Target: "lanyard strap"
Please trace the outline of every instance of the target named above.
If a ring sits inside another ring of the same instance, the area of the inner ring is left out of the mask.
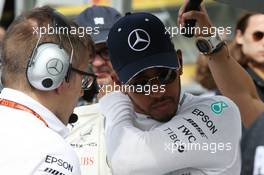
[[[16,102],[5,99],[1,99],[0,97],[0,105],[6,106],[12,108],[28,112],[32,114],[38,118],[40,120],[48,127],[48,125],[46,121],[37,113],[31,109],[21,104],[17,103]]]

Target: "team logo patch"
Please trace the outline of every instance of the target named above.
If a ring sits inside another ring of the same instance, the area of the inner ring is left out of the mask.
[[[216,114],[221,114],[223,110],[223,109],[228,107],[228,105],[222,101],[218,101],[220,102],[216,102],[211,105],[211,110]]]
[[[149,35],[145,30],[141,29],[136,29],[134,30],[129,34],[128,39],[128,44],[131,49],[135,51],[142,51],[149,47],[150,41],[150,37]]]
[[[53,59],[52,59],[48,62],[46,66],[48,73],[55,76],[60,74],[63,70],[63,64],[61,60],[55,58]]]
[[[96,17],[94,18],[94,22],[97,26],[99,24],[103,25],[104,23],[104,18],[100,17]]]

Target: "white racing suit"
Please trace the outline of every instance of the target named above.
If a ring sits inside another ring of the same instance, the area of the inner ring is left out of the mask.
[[[108,161],[114,175],[161,175],[165,174],[176,175],[239,175],[241,167],[239,143],[241,136],[241,122],[239,110],[233,102],[227,98],[222,96],[205,97],[193,96],[185,93],[180,102],[177,114],[169,121],[164,124],[152,119],[148,116],[134,112],[132,104],[129,97],[119,92],[113,92],[106,95],[100,100],[101,112],[106,118],[105,129],[106,127],[106,146]]]

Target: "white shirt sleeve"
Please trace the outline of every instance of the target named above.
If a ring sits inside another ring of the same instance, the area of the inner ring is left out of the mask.
[[[210,106],[200,101],[199,104],[189,104],[190,108],[179,109],[178,114],[168,122],[149,130],[144,131],[137,128],[133,125],[135,114],[130,99],[125,95],[119,92],[113,92],[105,96],[100,100],[100,104],[102,112],[106,117],[106,140],[107,154],[110,165],[115,175],[146,175],[163,174],[185,168],[191,167],[206,170],[223,171],[233,164],[237,156],[238,152],[241,124],[240,126],[239,112],[233,103],[225,97],[224,99],[228,106],[221,114],[213,116],[210,110]]]

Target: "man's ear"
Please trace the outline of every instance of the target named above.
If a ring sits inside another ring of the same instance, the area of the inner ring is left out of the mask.
[[[183,73],[183,66],[182,53],[180,49],[179,48],[176,52],[177,58],[175,59],[179,59],[178,60],[180,68],[179,71],[180,75],[184,74]]]
[[[243,35],[241,31],[242,30],[237,30],[236,32],[235,39],[238,44],[242,45],[243,43]]]

